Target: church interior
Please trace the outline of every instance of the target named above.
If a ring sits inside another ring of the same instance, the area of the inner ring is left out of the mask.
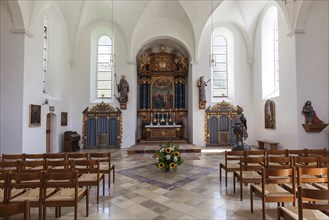
[[[16,171],[23,172],[28,155],[43,155],[42,188],[51,176],[47,174],[48,154],[64,155],[66,161],[73,154],[83,154],[91,164],[93,153],[110,153],[106,172],[101,174],[97,187],[82,187],[89,196],[89,201],[81,198],[76,212],[73,207],[53,208],[52,202],[42,201],[42,206],[30,200],[31,219],[179,219],[274,219],[286,211],[274,202],[263,202],[255,186],[249,188],[254,182],[243,183],[243,176],[236,170],[228,169],[227,158],[230,152],[238,152],[241,161],[247,161],[249,151],[263,151],[263,170],[257,170],[258,182],[264,177],[265,169],[269,169],[269,154],[278,151],[293,161],[290,169],[297,170],[297,156],[310,156],[318,151],[317,160],[303,164],[316,163],[318,168],[328,165],[329,139],[328,131],[329,112],[329,2],[321,0],[250,0],[145,0],[135,1],[121,0],[75,1],[1,0],[0,8],[0,161],[4,162],[7,155],[20,155]],[[5,163],[1,163],[0,195],[4,188],[3,182],[15,177],[12,170],[3,176]],[[10,193],[0,197],[0,206],[11,202]],[[284,199],[288,206],[293,204],[289,197]],[[100,173],[102,160],[97,158],[98,163]],[[174,160],[167,164],[171,155]]]

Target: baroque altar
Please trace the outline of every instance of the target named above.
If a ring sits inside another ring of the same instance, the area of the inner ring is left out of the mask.
[[[184,128],[186,128],[187,115],[186,102],[187,96],[186,79],[188,71],[188,57],[179,51],[168,48],[164,45],[160,45],[159,48],[147,49],[140,54],[137,59],[137,68],[139,87],[139,98],[138,121],[140,129],[140,133],[139,138],[143,140],[184,139]]]

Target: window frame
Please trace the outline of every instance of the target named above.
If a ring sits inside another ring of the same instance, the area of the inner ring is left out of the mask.
[[[44,17],[43,24],[43,58],[42,62],[43,66],[42,80],[42,92],[45,94],[47,94],[47,76],[48,58],[48,35],[49,37],[48,30],[49,30],[47,17]]]
[[[280,29],[279,24],[278,10],[276,6],[272,6],[265,12],[262,23],[262,34],[261,32],[262,40],[262,98],[263,100],[272,98],[279,97],[280,93],[280,53],[279,46],[280,42],[279,33]]]
[[[212,55],[214,59],[214,64],[211,68],[212,80],[212,98],[214,99],[223,98],[227,98],[228,96],[228,41],[227,37],[222,34],[216,34],[213,38],[212,49],[213,53]],[[215,90],[226,90],[225,92],[220,95],[216,94]],[[218,45],[216,42],[217,37],[223,39],[223,41],[219,40]],[[216,89],[215,83],[217,81],[219,85]],[[218,80],[215,80],[215,73],[218,77]],[[220,70],[220,66],[226,66],[221,70]],[[220,84],[225,84],[226,86],[221,87]],[[220,59],[221,56],[225,57],[223,58],[225,59]],[[216,69],[217,68],[219,69],[217,72]],[[225,42],[225,44],[221,43]],[[222,53],[219,51],[223,51]],[[220,74],[223,73],[225,74]]]
[[[101,35],[97,37],[96,44],[96,57],[95,76],[96,80],[94,81],[96,82],[95,89],[96,95],[95,93],[96,99],[112,99],[113,97],[113,85],[112,87],[113,79],[114,67],[111,63],[111,59],[113,59],[113,41],[109,35],[107,34],[101,34]],[[100,71],[99,68],[100,65],[108,65],[107,70],[108,71]],[[108,78],[106,79],[99,79],[102,78],[99,74],[103,72],[104,73],[108,72]],[[100,42],[102,38],[108,38],[107,44],[101,44]],[[105,52],[100,53],[100,47],[109,47],[104,49],[104,51],[108,50],[108,52]],[[100,82],[105,82],[103,83],[107,85],[107,87],[101,87]],[[100,59],[101,55],[102,57],[103,55],[102,59],[106,60],[107,58],[108,62],[102,61],[100,61]],[[106,96],[103,92],[104,92],[108,91]]]

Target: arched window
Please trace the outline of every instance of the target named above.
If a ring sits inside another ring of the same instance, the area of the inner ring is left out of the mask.
[[[227,40],[224,36],[220,35],[219,36],[215,36],[213,39],[213,46],[212,50],[213,52],[214,62],[215,62],[212,68],[212,84],[213,96],[214,98],[223,97],[227,97],[228,95],[228,66],[227,62],[228,60],[227,53],[228,49]]]
[[[96,94],[97,98],[112,98],[112,71],[113,73],[112,59],[113,53],[112,55],[113,47],[111,38],[107,35],[102,35],[102,36],[98,38],[97,45],[97,55],[96,76]]]
[[[48,55],[48,24],[47,19],[48,18],[44,17],[44,24],[43,41],[43,73],[42,77],[43,83],[42,82],[43,89],[43,93],[47,93],[47,89],[46,80],[47,73]]]
[[[214,61],[211,70],[212,75],[211,79],[212,91],[211,89],[212,97],[212,102],[218,102],[224,98],[234,99],[234,41],[233,34],[231,30],[225,27],[217,27],[213,32],[212,48],[212,56]]]
[[[262,24],[262,95],[263,99],[273,98],[279,96],[279,38],[278,15],[277,8],[273,6],[273,7],[269,8],[264,17]]]

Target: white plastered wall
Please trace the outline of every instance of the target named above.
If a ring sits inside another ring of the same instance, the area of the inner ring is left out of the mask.
[[[278,8],[279,38],[279,65],[280,71],[279,75],[280,79],[280,96],[271,99],[275,102],[275,114],[276,124],[275,129],[265,129],[264,110],[266,99],[262,100],[262,47],[261,43],[262,29],[262,21],[265,11],[263,13],[259,20],[256,32],[255,42],[260,42],[255,44],[255,58],[253,78],[253,89],[255,124],[255,138],[253,141],[253,145],[257,145],[256,139],[263,139],[271,141],[279,142],[279,148],[284,148],[295,149],[299,148],[298,143],[298,126],[300,126],[300,122],[298,122],[298,113],[299,115],[301,110],[297,105],[297,99],[299,95],[297,91],[296,85],[295,40],[295,36],[286,36],[289,32],[289,28],[287,27],[287,23],[280,8]],[[273,5],[269,4],[268,8]]]
[[[68,57],[69,51],[67,31],[66,24],[62,15],[54,2],[46,2],[38,8],[33,15],[31,27],[32,37],[26,38],[25,55],[24,83],[23,120],[23,152],[30,153],[42,153],[46,152],[46,118],[49,111],[49,106],[53,106],[55,110],[52,112],[54,120],[51,129],[52,140],[51,143],[51,152],[59,152],[63,151],[63,134],[65,130],[70,130],[72,111],[70,111],[70,101],[71,97],[68,88],[70,85],[71,79],[69,69]],[[48,55],[47,78],[47,95],[43,94],[42,80],[43,36],[43,20],[46,15],[48,22]],[[29,104],[41,105],[41,122],[41,126],[37,127],[29,127]],[[68,112],[68,126],[61,126],[61,112]],[[49,105],[43,105],[41,104],[48,98]]]
[[[328,137],[329,131],[328,127],[321,132],[313,132],[307,133],[302,126],[305,122],[304,116],[301,113],[303,106],[307,100],[312,100],[312,105],[319,118],[327,124],[329,121],[329,116],[328,103],[329,98],[328,94],[329,90],[328,80],[329,76],[329,66],[328,62],[329,44],[328,32],[329,26],[328,9],[328,1],[316,1],[311,4],[308,12],[306,22],[304,27],[305,33],[296,33],[296,53],[297,75],[297,89],[298,93],[297,108],[297,113],[298,119],[297,124],[298,138],[297,143],[300,148],[327,148],[328,151]]]
[[[1,27],[0,36],[0,125],[1,123],[0,132],[0,153],[9,153],[22,152],[22,125],[23,117],[22,119],[23,87],[24,56],[22,52],[24,47],[24,40],[25,36],[24,33],[12,33],[13,27],[12,20],[9,8],[2,2],[0,2],[0,29]]]

